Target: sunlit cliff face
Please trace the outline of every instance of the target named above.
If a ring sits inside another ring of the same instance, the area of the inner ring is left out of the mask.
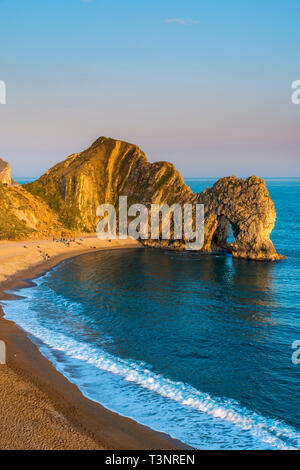
[[[58,215],[62,224],[70,230],[89,232],[95,232],[98,220],[96,215],[98,206],[107,203],[117,206],[120,196],[127,196],[129,205],[136,204],[152,204],[197,203],[205,205],[205,238],[203,251],[231,251],[235,257],[251,259],[280,259],[269,237],[274,226],[276,215],[274,205],[266,188],[264,181],[256,177],[240,180],[236,177],[222,178],[214,186],[199,194],[194,195],[174,166],[167,162],[150,163],[143,152],[136,145],[104,137],[100,137],[86,150],[81,153],[72,155],[46,172],[41,178],[24,186],[29,192],[44,199],[52,210]],[[144,242],[149,246],[164,247],[171,249],[184,249],[184,240],[162,240],[154,241],[150,239]],[[228,231],[228,224],[231,224],[235,238],[233,246],[226,242],[226,235]]]

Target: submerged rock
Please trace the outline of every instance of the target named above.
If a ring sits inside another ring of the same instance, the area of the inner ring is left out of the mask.
[[[270,239],[270,235],[275,225],[276,212],[264,181],[254,176],[246,180],[240,179],[234,176],[220,179],[212,188],[208,188],[202,193],[194,194],[185,183],[181,175],[171,163],[165,162],[150,163],[143,152],[136,145],[100,136],[86,151],[72,155],[46,172],[41,178],[24,186],[29,192],[44,199],[53,211],[57,213],[62,224],[70,230],[89,232],[95,232],[97,221],[96,211],[99,204],[110,203],[117,207],[120,194],[128,197],[128,204],[138,203],[149,205],[153,203],[159,204],[190,203],[201,203],[205,205],[205,242],[201,251],[206,252],[223,251],[232,252],[233,257],[258,260],[274,260],[282,258],[276,251]],[[185,242],[177,240],[148,240],[143,243],[153,247],[181,250],[185,248]],[[227,241],[231,225],[235,240],[233,246]]]

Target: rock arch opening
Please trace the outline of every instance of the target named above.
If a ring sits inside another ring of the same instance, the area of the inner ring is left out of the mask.
[[[212,250],[217,251],[232,252],[234,242],[239,232],[237,225],[232,223],[225,215],[219,215],[217,221],[217,227],[213,235],[212,240]]]

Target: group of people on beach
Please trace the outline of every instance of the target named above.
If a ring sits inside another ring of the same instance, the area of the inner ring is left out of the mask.
[[[70,246],[71,243],[77,243],[79,245],[83,244],[81,243],[79,242],[84,240],[82,240],[82,238],[79,239],[80,241],[76,241],[76,239],[67,239],[62,237],[58,239],[54,237],[53,238],[53,242],[58,242],[63,243],[67,246]]]
[[[70,239],[62,237],[60,238],[52,237],[52,242],[59,243],[63,243],[65,246],[70,247],[71,245],[71,243],[75,243],[78,245],[82,245],[83,239],[81,238],[78,239],[80,240],[76,240],[75,238]],[[51,259],[51,256],[44,250],[38,245],[37,248],[38,252],[41,254],[42,258],[46,261]],[[89,248],[91,249],[95,249],[98,247],[94,246],[90,246]],[[24,248],[28,248],[28,246],[24,245]]]

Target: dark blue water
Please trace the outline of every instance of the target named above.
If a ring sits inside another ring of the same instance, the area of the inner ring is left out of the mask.
[[[85,395],[111,409],[199,448],[222,449],[264,449],[300,447],[300,396],[299,389],[300,367],[292,363],[292,343],[300,338],[300,240],[299,225],[300,179],[266,181],[277,210],[278,220],[272,238],[278,251],[286,255],[288,260],[274,263],[252,262],[232,259],[230,255],[222,254],[214,256],[149,250],[122,250],[89,254],[64,263],[36,281],[36,286],[22,291],[23,299],[5,303],[5,315],[28,331],[41,350],[70,380],[78,385]],[[213,181],[187,180],[194,192],[202,190]]]

